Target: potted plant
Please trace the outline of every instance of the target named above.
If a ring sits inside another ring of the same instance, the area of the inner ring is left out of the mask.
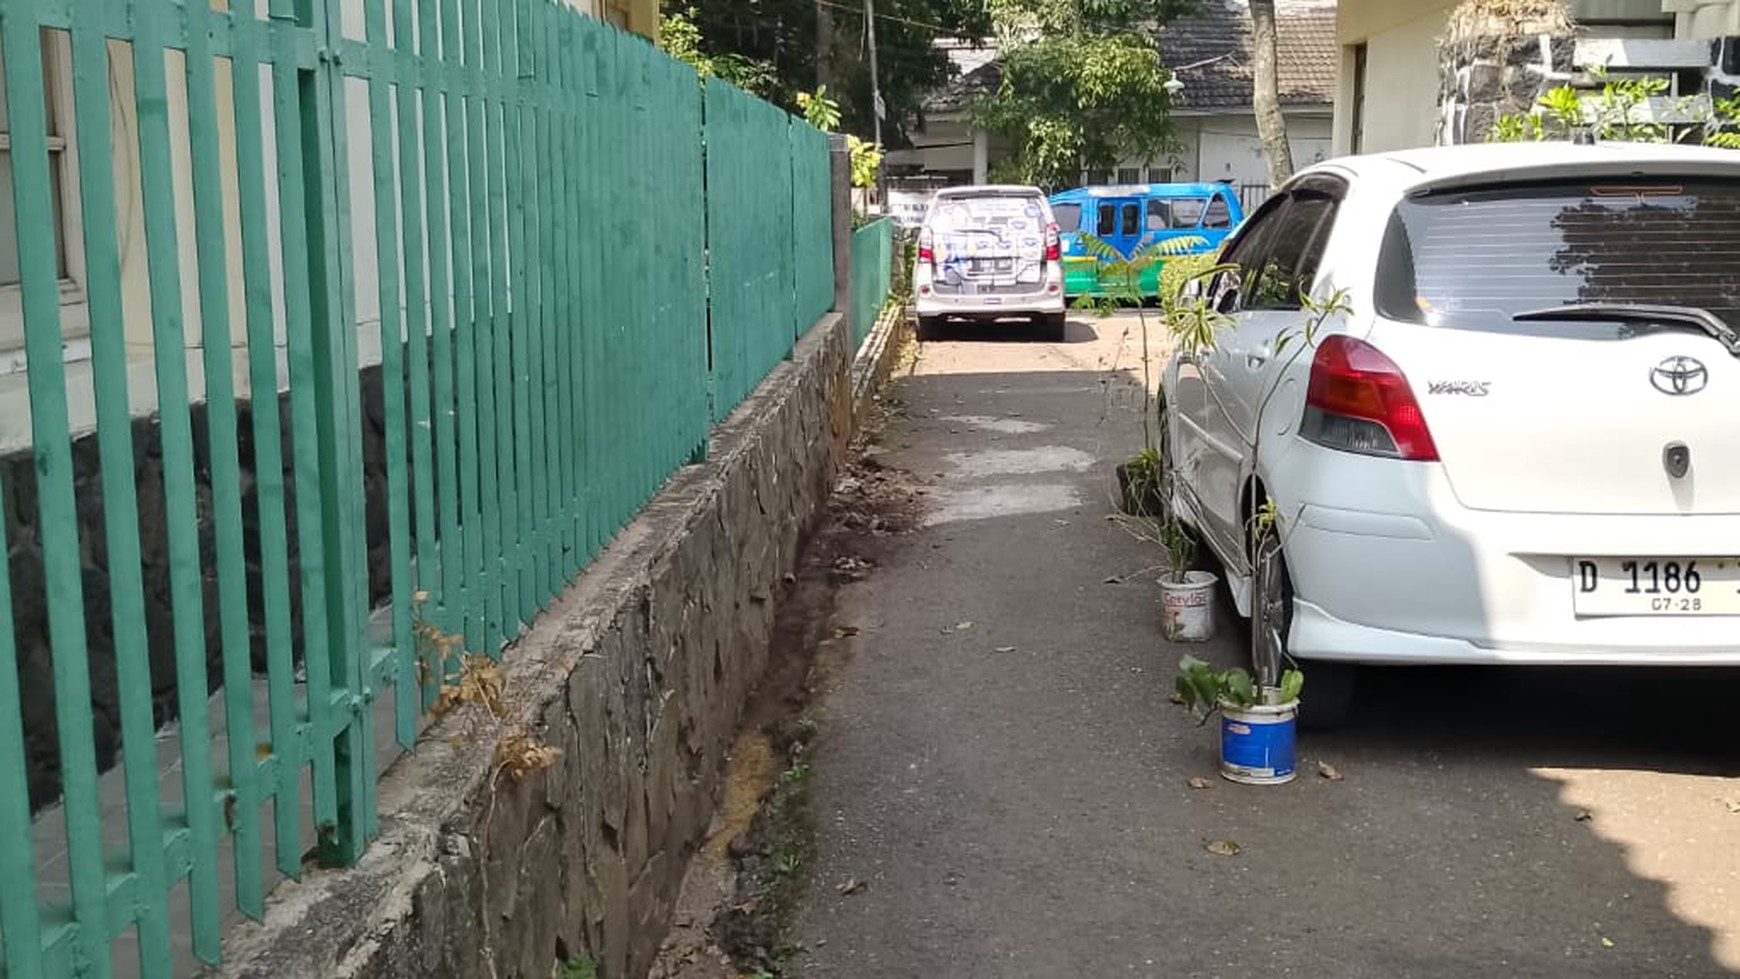
[[[1218,672],[1202,659],[1187,655],[1179,661],[1175,699],[1203,723],[1218,712],[1221,716],[1220,774],[1228,780],[1248,784],[1283,784],[1295,777],[1296,718],[1305,676],[1297,667],[1283,670],[1277,686],[1261,686],[1241,667]]]
[[[1084,248],[1100,262],[1102,295],[1081,298],[1076,304],[1105,316],[1120,308],[1135,308],[1141,335],[1143,449],[1117,468],[1123,526],[1139,537],[1159,544],[1168,557],[1161,579],[1163,634],[1168,641],[1203,642],[1214,636],[1213,594],[1218,578],[1214,573],[1192,568],[1197,540],[1172,510],[1169,443],[1166,419],[1153,411],[1155,390],[1149,345],[1149,315],[1140,286],[1146,270],[1159,263],[1158,285],[1159,319],[1178,345],[1196,353],[1213,345],[1216,333],[1230,321],[1186,287],[1224,269],[1212,255],[1190,251],[1207,243],[1202,238],[1182,237],[1155,241],[1126,258],[1095,235],[1082,234]]]

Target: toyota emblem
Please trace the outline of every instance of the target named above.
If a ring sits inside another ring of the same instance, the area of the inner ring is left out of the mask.
[[[1650,371],[1650,381],[1656,389],[1671,396],[1681,396],[1695,394],[1707,386],[1708,372],[1704,364],[1694,358],[1683,356],[1676,356],[1665,359]]]

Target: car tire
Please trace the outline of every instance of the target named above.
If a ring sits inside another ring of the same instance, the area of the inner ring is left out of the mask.
[[[943,318],[939,316],[929,316],[919,315],[916,321],[916,338],[921,341],[929,341],[936,340],[940,334]]]
[[[1065,313],[1052,313],[1044,315],[1037,320],[1042,338],[1045,342],[1057,343],[1064,342],[1067,335],[1067,317]]]
[[[1285,647],[1293,615],[1294,593],[1279,530],[1272,522],[1258,520],[1253,528],[1251,548],[1252,562],[1251,595],[1251,665],[1255,676],[1267,674],[1277,682],[1282,669],[1292,658]],[[1327,731],[1343,724],[1351,709],[1357,675],[1356,664],[1327,661],[1313,661],[1299,665],[1306,679],[1297,717],[1302,728]]]

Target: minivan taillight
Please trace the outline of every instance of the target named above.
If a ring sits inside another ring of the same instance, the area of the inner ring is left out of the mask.
[[[1061,249],[1060,238],[1057,225],[1053,223],[1047,226],[1045,245],[1046,243],[1045,260],[1049,262],[1061,262]]]
[[[918,262],[933,264],[935,260],[931,234],[928,228],[920,231],[917,248]]]
[[[1310,441],[1342,451],[1414,461],[1438,461],[1439,455],[1418,403],[1400,367],[1370,343],[1342,335],[1326,337],[1317,348],[1310,375],[1301,434]]]

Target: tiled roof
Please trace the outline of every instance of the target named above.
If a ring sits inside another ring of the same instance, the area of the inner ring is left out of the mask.
[[[1193,110],[1248,108],[1251,103],[1252,73],[1248,6],[1238,0],[1203,0],[1196,13],[1167,23],[1160,31],[1159,44],[1164,65],[1180,68],[1179,78],[1187,84],[1180,98],[1180,107]],[[1283,0],[1277,4],[1277,61],[1281,104],[1295,106],[1328,106],[1334,102],[1337,68],[1336,8],[1333,3],[1289,3]]]
[[[1179,78],[1186,83],[1178,105],[1188,110],[1249,109],[1252,82],[1248,6],[1240,0],[1202,0],[1196,13],[1167,23],[1161,28],[1158,43],[1165,66],[1180,68]],[[1336,8],[1333,0],[1277,0],[1277,57],[1281,103],[1285,106],[1327,107],[1334,102],[1337,66]],[[995,57],[994,41],[981,48],[951,46],[949,54],[959,73],[925,102],[925,111],[932,113],[956,111],[981,95],[995,91],[1001,81],[1001,65]]]

